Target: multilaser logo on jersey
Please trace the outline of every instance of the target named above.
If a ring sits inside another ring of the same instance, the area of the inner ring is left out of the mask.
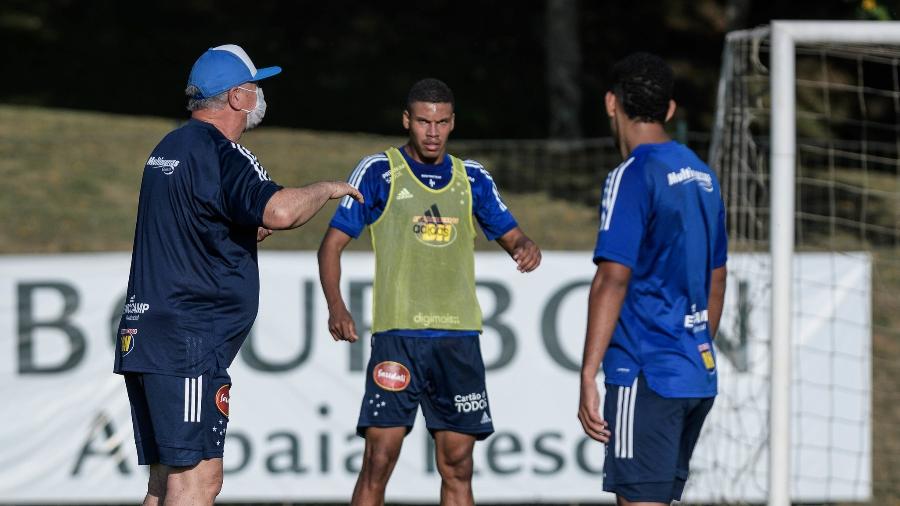
[[[459,222],[459,218],[441,216],[440,211],[435,203],[430,208],[425,210],[422,216],[416,216],[412,217],[413,225],[412,229],[417,239],[424,244],[435,247],[442,247],[447,246],[453,243],[457,236],[457,226]]]
[[[714,189],[712,183],[712,179],[711,175],[704,172],[687,167],[683,167],[678,172],[671,172],[667,174],[667,178],[668,186],[683,184],[694,182],[702,189],[707,192],[712,192]]]
[[[161,169],[162,173],[166,175],[170,175],[174,172],[176,167],[180,164],[180,161],[172,159],[173,160],[166,159],[162,157],[151,156],[148,160],[146,165],[152,167],[156,167]]]

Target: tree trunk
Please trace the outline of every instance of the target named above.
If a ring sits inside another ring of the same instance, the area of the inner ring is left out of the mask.
[[[578,0],[546,0],[545,24],[546,30],[546,72],[549,112],[549,137],[554,138],[580,138],[582,134],[580,120],[581,98],[581,60],[578,24]]]

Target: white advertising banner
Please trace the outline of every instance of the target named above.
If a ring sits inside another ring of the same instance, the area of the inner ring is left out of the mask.
[[[146,489],[146,469],[137,465],[127,398],[122,377],[112,374],[114,330],[124,301],[129,265],[128,253],[0,257],[0,455],[0,503],[137,503]],[[256,325],[231,369],[231,417],[225,443],[225,482],[220,502],[348,502],[359,469],[364,441],[354,435],[368,355],[368,332],[358,344],[334,343],[327,329],[327,311],[319,285],[314,252],[268,252],[260,255],[261,303]],[[588,287],[594,272],[589,253],[547,252],[541,268],[530,274],[518,274],[512,261],[503,253],[477,253],[478,294],[486,321],[481,345],[488,370],[488,392],[496,434],[476,445],[474,489],[478,502],[612,502],[612,496],[601,492],[604,446],[585,437],[577,420],[578,379]],[[870,258],[863,254],[798,254],[795,362],[795,499],[808,501],[867,500],[870,494]],[[719,357],[721,392],[695,454],[686,500],[708,502],[726,499],[758,501],[765,497],[768,341],[765,256],[733,255]],[[386,495],[391,502],[438,502],[440,479],[434,463],[432,444],[420,416],[404,447]],[[343,294],[362,331],[369,325],[373,257],[367,253],[345,253],[343,264]],[[856,468],[846,469],[849,454]]]

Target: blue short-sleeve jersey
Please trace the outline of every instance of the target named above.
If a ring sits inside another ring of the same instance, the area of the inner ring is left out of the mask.
[[[713,346],[708,327],[708,303],[712,270],[727,264],[727,242],[724,208],[716,175],[689,149],[675,141],[656,144],[642,144],[606,178],[600,209],[600,222],[594,257],[594,262],[613,261],[633,270],[628,290],[612,340],[602,362],[607,383],[631,387],[636,376],[643,371],[650,387],[663,397],[710,397],[717,393],[717,371]]]
[[[273,182],[255,156],[246,148],[229,140],[212,124],[193,119],[170,133],[154,149],[145,166],[141,185],[127,297],[118,331],[114,372],[145,372],[179,375],[198,375],[215,365],[225,369],[230,365],[253,324],[257,313],[259,288],[256,235],[268,199],[282,187]]]
[[[340,230],[354,238],[358,238],[365,228],[375,222],[383,212],[389,196],[391,179],[390,166],[387,156],[383,152],[364,157],[349,177],[348,182],[359,190],[366,201],[363,205],[348,197],[342,199],[329,225]],[[473,160],[465,160],[464,165],[472,190],[472,211],[487,239],[493,241],[519,225],[503,201],[489,172],[479,163]],[[423,164],[412,159],[403,147],[399,149],[413,173],[421,182],[436,190],[447,186],[452,176],[452,160],[446,154],[441,164]],[[409,329],[397,329],[378,334],[418,337],[432,337],[454,335],[478,335],[476,331],[462,331]]]

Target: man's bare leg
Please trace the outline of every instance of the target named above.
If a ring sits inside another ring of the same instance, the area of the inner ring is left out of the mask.
[[[148,489],[144,500],[141,506],[162,506],[165,500],[166,486],[166,481],[169,467],[162,464],[151,464],[148,482]]]
[[[406,434],[406,427],[391,427],[387,428],[375,427],[368,427],[366,431],[366,441],[362,467],[355,486],[351,502],[351,506],[378,506],[383,505],[386,486],[399,456],[403,440]]]
[[[476,440],[475,436],[449,431],[436,431],[435,436],[437,466],[442,478],[441,493],[441,506],[467,506],[474,505],[474,501],[471,483],[473,472],[473,448]]]
[[[142,506],[170,506],[213,505],[215,498],[221,490],[223,477],[223,464],[221,458],[203,460],[194,466],[186,467],[174,467],[161,464],[154,464],[150,466],[150,476],[148,482],[148,491]]]

